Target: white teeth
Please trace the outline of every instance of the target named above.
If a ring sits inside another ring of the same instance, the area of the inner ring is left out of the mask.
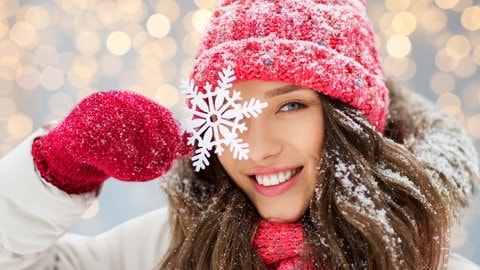
[[[278,185],[280,181],[280,175],[271,175],[270,178],[270,185]]]
[[[286,181],[291,178],[295,174],[295,170],[290,170],[292,171],[280,172],[276,174],[266,175],[255,175],[255,177],[257,181],[260,185],[266,186],[270,186],[277,185]]]

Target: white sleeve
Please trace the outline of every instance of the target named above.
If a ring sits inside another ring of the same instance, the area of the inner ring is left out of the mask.
[[[34,139],[45,132],[41,130],[30,136],[11,152],[0,160],[0,213],[1,217],[0,228],[0,269],[24,269],[37,263],[40,257],[36,256],[51,247],[60,236],[71,226],[93,201],[96,196],[92,193],[81,195],[69,195],[43,180],[36,172],[31,154],[31,146]]]
[[[451,270],[480,270],[480,267],[471,261],[465,258],[460,255],[455,253],[451,253],[449,257],[448,269]]]
[[[168,221],[168,208],[162,208],[126,222],[107,232],[94,237],[89,237],[69,234],[60,239],[56,247],[57,265],[58,269],[78,270],[79,269],[103,269],[108,270],[112,269],[119,270],[144,269],[152,270],[156,268],[166,252],[170,243],[171,237],[170,225]]]
[[[42,179],[36,171],[31,154],[31,146],[34,139],[39,136],[43,135],[44,131],[38,131],[30,136],[11,152],[0,160],[0,269],[145,269],[150,269],[141,267],[156,264],[161,252],[166,250],[170,237],[168,218],[168,210],[157,211],[136,220],[126,223],[111,231],[96,237],[87,237],[64,235],[71,226],[91,204],[95,198],[95,192],[78,195],[71,195],[64,192]],[[136,258],[131,255],[142,255]],[[137,252],[146,252],[141,254]]]

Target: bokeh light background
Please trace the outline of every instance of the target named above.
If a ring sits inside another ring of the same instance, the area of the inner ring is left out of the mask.
[[[56,0],[36,1],[0,0],[0,157],[6,155],[29,134],[46,122],[64,117],[80,99],[98,90],[119,89],[130,89],[140,93],[171,109],[178,118],[182,117],[183,98],[178,89],[181,79],[187,78],[199,40],[216,4],[214,0],[105,0]],[[386,73],[404,86],[421,93],[462,122],[480,149],[480,3],[473,0],[369,0],[368,11],[375,27]],[[74,227],[71,231],[91,235],[108,229],[128,219],[164,205],[165,200],[155,183],[129,184],[108,180],[99,199]],[[480,222],[480,199],[476,199],[452,235],[452,249],[480,264],[480,231],[476,229]]]

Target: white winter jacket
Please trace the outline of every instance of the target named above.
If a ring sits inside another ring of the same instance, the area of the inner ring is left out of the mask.
[[[43,132],[39,131],[28,138],[0,161],[0,270],[21,270],[25,269],[46,270],[56,269],[61,270],[132,270],[155,269],[168,247],[171,235],[167,207],[157,210],[122,224],[103,234],[93,237],[74,235],[66,232],[71,226],[83,213],[95,199],[95,194],[69,195],[43,180],[35,170],[30,152],[33,139]]]
[[[44,130],[40,130],[30,136],[0,161],[0,270],[21,270],[25,269],[46,270],[94,270],[98,269],[121,270],[145,270],[155,269],[168,248],[171,237],[167,208],[157,210],[127,222],[103,234],[93,237],[74,235],[67,232],[70,227],[90,205],[95,198],[96,193],[90,193],[79,195],[69,195],[43,180],[35,170],[31,154],[31,145],[34,138],[43,135]],[[470,270],[480,270],[476,265],[458,255],[450,254],[449,269]]]

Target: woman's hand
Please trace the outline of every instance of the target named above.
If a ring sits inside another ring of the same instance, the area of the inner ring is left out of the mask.
[[[125,91],[110,91],[96,93],[81,101],[63,121],[45,136],[35,140],[32,147],[32,153],[36,167],[44,179],[68,193],[80,193],[94,191],[109,177],[125,181],[147,181],[160,176],[169,170],[175,159],[189,155],[191,150],[186,141],[186,134],[182,134],[181,129],[169,110],[140,95]]]

